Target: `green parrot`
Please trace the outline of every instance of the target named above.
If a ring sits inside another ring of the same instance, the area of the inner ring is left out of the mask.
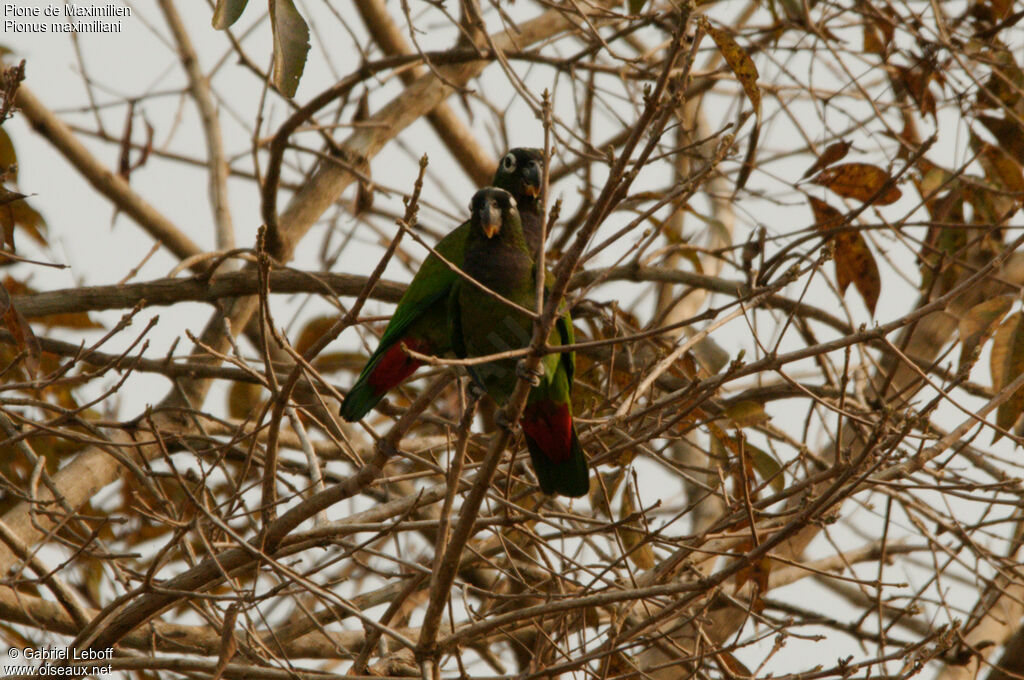
[[[585,495],[589,489],[588,466],[573,424],[570,398],[575,362],[574,352],[568,351],[558,354],[548,354],[542,359],[539,383],[531,389],[520,421],[535,472],[545,493],[577,497]],[[536,309],[536,271],[533,253],[527,241],[515,198],[503,189],[488,187],[477,192],[472,199],[469,229],[465,243],[464,273],[491,291],[526,309]],[[477,357],[527,347],[533,334],[533,321],[529,316],[468,281],[460,278],[453,287],[449,299],[449,322],[453,351],[460,357]],[[469,367],[471,376],[501,406],[508,400],[516,386],[518,359],[502,359]],[[566,314],[557,320],[548,341],[552,345],[571,345],[574,340],[571,322]]]
[[[387,392],[407,379],[423,362],[411,358],[402,349],[402,345],[419,353],[440,356],[450,353],[451,346],[447,330],[447,301],[451,288],[460,277],[432,252],[424,261],[398,304],[377,348],[371,356],[344,400],[339,414],[350,423],[359,420],[374,407]],[[493,184],[511,193],[518,203],[525,237],[531,252],[536,253],[541,246],[542,217],[539,196],[543,172],[543,153],[540,149],[514,148],[503,157],[495,174]],[[468,221],[457,227],[438,243],[435,250],[452,264],[462,268],[469,225]]]

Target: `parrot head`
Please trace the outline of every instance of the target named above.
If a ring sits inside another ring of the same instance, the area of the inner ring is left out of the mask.
[[[478,229],[487,239],[492,239],[501,232],[502,227],[506,220],[519,220],[519,216],[516,202],[512,195],[506,190],[494,187],[487,187],[475,193],[470,203],[471,221],[473,228]]]
[[[534,148],[514,148],[503,157],[495,174],[494,185],[511,192],[514,196],[536,198],[540,193],[543,176],[543,150]]]

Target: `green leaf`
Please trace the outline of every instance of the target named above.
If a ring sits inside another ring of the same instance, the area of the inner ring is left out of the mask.
[[[248,0],[217,0],[217,4],[212,19],[212,26],[216,29],[223,30],[229,27],[235,23],[244,11]]]
[[[732,422],[737,427],[747,427],[757,425],[768,421],[770,417],[766,412],[762,403],[752,400],[742,400],[732,404],[725,409],[724,413]]]
[[[648,0],[628,0],[628,9],[631,14],[639,14],[643,9],[647,1]]]
[[[744,450],[750,458],[750,462],[761,477],[766,481],[768,481],[773,490],[778,493],[784,489],[785,481],[781,465],[769,454],[763,450],[751,444],[748,441],[744,443]]]
[[[308,26],[293,4],[292,0],[270,0],[270,14],[274,40],[273,85],[286,96],[290,97],[294,96],[303,71],[310,45]]]

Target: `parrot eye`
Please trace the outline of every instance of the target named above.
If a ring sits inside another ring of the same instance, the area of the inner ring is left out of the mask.
[[[514,171],[516,164],[516,159],[513,153],[509,153],[503,158],[502,163],[502,169],[508,172]]]

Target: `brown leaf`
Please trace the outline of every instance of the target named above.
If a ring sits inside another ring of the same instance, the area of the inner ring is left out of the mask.
[[[608,472],[600,472],[598,476],[598,483],[591,485],[590,494],[591,506],[610,518],[612,517],[611,501],[625,477],[626,467],[617,467]]]
[[[993,334],[998,324],[1010,309],[1016,296],[1005,295],[992,298],[972,307],[961,319],[959,323],[959,336],[962,347],[959,364],[958,371],[962,372],[969,369],[977,360],[981,348]]]
[[[760,557],[738,571],[735,578],[737,588],[752,580],[757,587],[757,591],[751,603],[752,609],[756,612],[762,611],[765,605],[760,596],[768,590],[772,561],[769,557]],[[749,542],[746,549],[750,548]]]
[[[988,130],[998,142],[1003,149],[1019,164],[1024,165],[1024,131],[1016,121],[985,115],[979,115],[978,119]]]
[[[867,308],[873,316],[880,293],[881,283],[880,274],[875,259],[862,235],[858,232],[847,232],[838,234],[834,237],[835,247],[835,262],[837,281],[841,292],[845,292],[847,286],[853,282],[864,301]]]
[[[239,606],[237,603],[229,606],[224,616],[222,631],[221,642],[218,657],[218,661],[213,672],[211,680],[220,680],[228,664],[236,654],[237,648],[237,642],[234,629],[238,613]]]
[[[865,54],[876,54],[883,57],[886,53],[886,46],[881,37],[878,31],[870,21],[863,24],[863,45],[862,49]]]
[[[834,166],[823,171],[811,182],[828,188],[840,196],[866,202],[873,199],[874,204],[888,205],[894,203],[902,196],[902,192],[891,184],[891,178],[884,170],[872,164],[855,162]]]
[[[262,403],[263,387],[257,384],[241,381],[236,381],[231,386],[227,398],[228,413],[231,418],[240,420],[252,417],[253,413]]]
[[[222,30],[227,28],[236,22],[241,15],[246,5],[248,0],[217,0],[215,9],[212,20],[212,25],[215,29]]]
[[[750,678],[754,677],[754,673],[733,654],[727,651],[720,651],[713,656],[734,676],[738,676]],[[758,613],[764,609],[764,604],[762,601],[759,608],[754,610]]]
[[[334,326],[338,319],[337,315],[322,315],[310,319],[302,328],[294,343],[294,348],[298,353],[303,354],[311,347],[327,332]]]
[[[835,248],[835,264],[837,284],[841,294],[845,292],[850,283],[854,283],[865,302],[868,309],[873,315],[880,293],[881,281],[878,267],[865,239],[859,232],[849,231],[835,234],[832,238]],[[842,225],[844,219],[839,211],[821,200],[808,196],[817,227],[823,231],[828,231]]]
[[[11,333],[19,350],[26,350],[25,367],[30,376],[34,377],[38,373],[41,350],[37,339],[28,323],[16,308],[6,288],[0,285],[0,307],[4,324]]]
[[[816,227],[822,231],[828,231],[843,226],[845,220],[841,212],[823,201],[812,196],[807,196],[808,200],[813,213]]]
[[[808,170],[804,173],[803,178],[809,177],[815,173],[843,159],[848,153],[852,145],[851,141],[841,140],[828,146],[822,154]]]
[[[130,180],[131,166],[131,140],[133,129],[135,106],[135,100],[129,100],[125,123],[120,142],[120,151],[118,163],[118,174],[126,180]]]
[[[980,109],[988,109],[999,108],[1009,111],[1016,111],[1021,98],[1021,93],[1024,86],[1024,73],[1015,61],[1012,50],[1001,47],[990,51],[985,55],[990,62],[991,74],[983,86],[978,91],[975,108]]]
[[[700,22],[701,27],[712,37],[722,55],[742,86],[746,95],[753,106],[758,121],[760,121],[761,113],[761,99],[757,81],[759,75],[755,64],[748,54],[735,40],[730,34],[714,27],[702,16]]]
[[[372,184],[360,178],[351,210],[353,215],[357,216],[371,209],[374,201],[374,193]],[[357,104],[356,110],[353,115],[352,122],[357,123],[364,121],[369,117],[368,96],[368,88],[363,92]],[[364,174],[367,177],[371,176],[368,167]]]
[[[1010,156],[1003,148],[979,141],[978,148],[978,159],[989,181],[993,183],[998,190],[1019,194],[1024,193],[1024,175],[1021,164]]]
[[[296,8],[292,0],[270,0],[269,11],[273,37],[273,85],[287,97],[294,96],[306,62],[310,45],[308,25]]]
[[[47,245],[47,241],[42,232],[46,230],[46,223],[43,217],[24,200],[17,200],[0,206],[0,226],[5,234],[13,234],[15,227],[19,227],[35,241],[41,245]]]
[[[992,357],[992,376],[994,387],[997,391],[1017,378],[1024,370],[1024,313],[1019,312],[1002,323],[993,342]],[[1012,427],[1024,409],[1024,387],[1015,392],[997,408],[996,425],[1005,430]],[[998,440],[1002,434],[997,431],[992,441]]]
[[[922,61],[915,66],[911,68],[896,66],[894,85],[912,98],[917,105],[919,112],[923,115],[935,115],[936,109],[935,99],[929,87],[934,74],[930,65]]]
[[[628,553],[628,559],[640,569],[652,569],[655,565],[653,549],[649,542],[643,542],[645,533],[640,530],[625,528],[641,526],[634,520],[625,524],[618,532],[623,545]],[[619,520],[623,521],[635,513],[638,507],[632,485],[627,484],[624,492],[620,509]]]
[[[7,173],[7,178],[12,181],[16,181],[18,172],[16,151],[10,138],[4,130],[0,127],[0,173]]]

